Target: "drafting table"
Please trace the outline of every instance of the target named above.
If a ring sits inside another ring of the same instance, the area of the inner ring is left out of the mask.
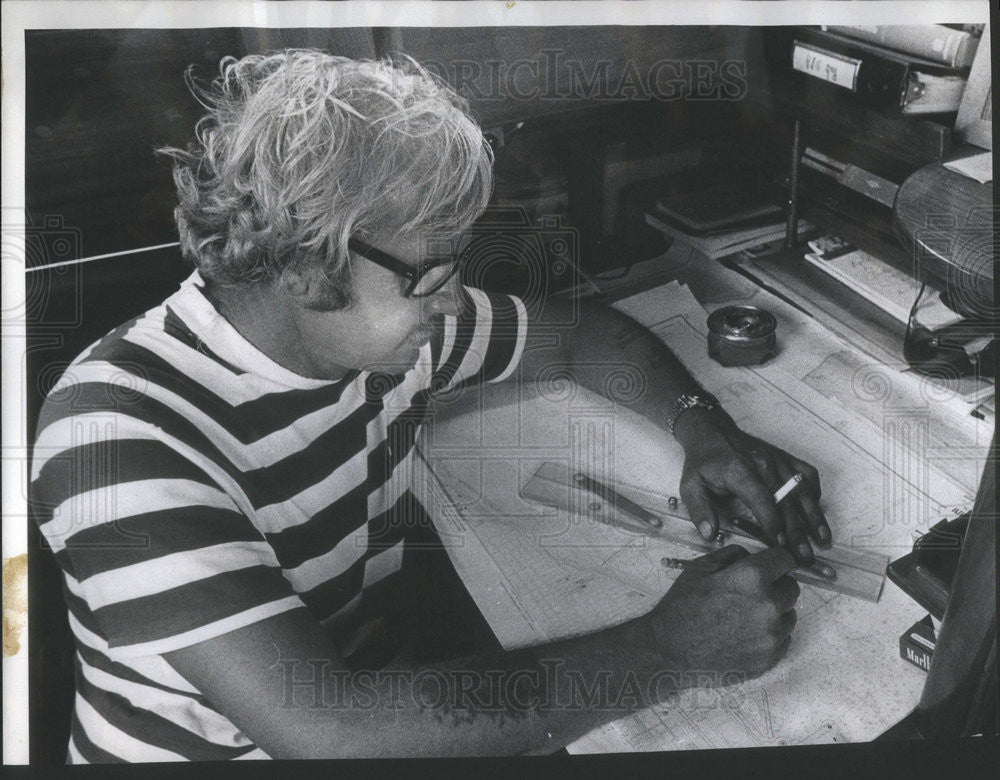
[[[665,340],[707,389],[715,393],[741,426],[817,465],[823,482],[823,505],[837,542],[898,557],[911,547],[916,532],[971,507],[992,431],[992,421],[964,420],[922,383],[879,361],[733,272],[715,264],[689,263],[678,251],[664,260],[678,264],[691,287],[667,283],[617,304]],[[561,462],[656,493],[676,495],[683,456],[674,440],[632,413],[582,389],[555,380],[542,387],[512,383],[475,389],[441,407],[423,440],[414,483],[444,539],[455,566],[503,646],[513,648],[595,630],[648,612],[678,574],[659,565],[661,556],[690,557],[690,551],[523,500],[518,491],[542,461]],[[570,752],[661,750],[868,741],[910,712],[918,700],[926,674],[899,658],[898,636],[925,613],[888,580],[877,604],[804,585],[797,607],[799,618],[788,656],[761,677],[727,689],[690,689],[667,702],[599,728],[569,747]],[[737,301],[767,307],[778,318],[779,354],[770,364],[750,368],[724,368],[707,358],[704,335],[706,310]]]

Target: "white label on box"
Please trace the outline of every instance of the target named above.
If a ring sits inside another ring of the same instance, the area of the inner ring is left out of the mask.
[[[848,57],[796,41],[793,50],[793,69],[856,92],[857,79],[861,64],[861,60]]]
[[[928,649],[933,652],[935,648],[935,644],[918,633],[914,632],[910,632],[910,638]]]

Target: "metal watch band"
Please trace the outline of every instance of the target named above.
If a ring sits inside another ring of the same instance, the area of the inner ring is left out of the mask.
[[[676,422],[682,413],[692,408],[699,407],[711,410],[719,407],[719,402],[714,396],[706,392],[698,394],[683,393],[676,400],[672,409],[666,419],[668,431],[673,435]]]

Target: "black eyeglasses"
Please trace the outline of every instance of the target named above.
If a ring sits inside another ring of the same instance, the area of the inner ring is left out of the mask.
[[[349,248],[366,259],[410,281],[404,292],[406,298],[416,298],[430,296],[444,288],[459,269],[459,263],[453,258],[445,258],[421,262],[418,266],[412,266],[376,248],[362,239],[351,237],[348,241]]]

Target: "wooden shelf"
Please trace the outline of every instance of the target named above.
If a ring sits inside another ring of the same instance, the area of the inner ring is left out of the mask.
[[[766,83],[757,91],[751,91],[748,97],[791,119],[798,119],[808,127],[817,127],[828,133],[847,137],[858,144],[874,148],[896,160],[916,167],[944,159],[952,150],[952,134],[950,126],[914,115],[886,114],[856,103],[849,93],[839,94],[834,87],[820,83],[809,89],[783,74],[771,72]]]

